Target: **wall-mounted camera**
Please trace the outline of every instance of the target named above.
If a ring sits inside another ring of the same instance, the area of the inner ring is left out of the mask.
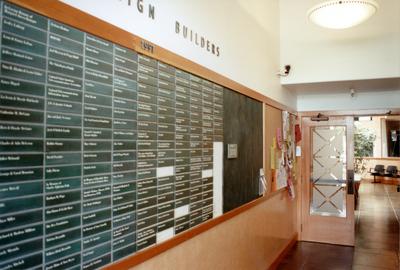
[[[277,76],[284,77],[288,76],[290,72],[291,68],[291,65],[285,65],[283,69],[277,73]]]

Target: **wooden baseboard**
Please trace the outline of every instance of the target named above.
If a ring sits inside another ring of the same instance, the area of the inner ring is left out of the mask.
[[[297,242],[298,240],[298,235],[296,232],[288,244],[282,250],[278,256],[269,267],[268,270],[273,270],[277,269],[277,268],[282,261],[287,255]]]

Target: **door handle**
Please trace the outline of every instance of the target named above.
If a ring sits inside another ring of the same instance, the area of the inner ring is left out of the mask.
[[[347,194],[354,194],[354,170],[347,170]]]

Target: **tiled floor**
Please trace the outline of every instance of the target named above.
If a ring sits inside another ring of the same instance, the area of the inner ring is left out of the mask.
[[[400,194],[396,190],[396,186],[392,185],[377,184],[373,184],[364,180],[360,187],[360,199],[357,213],[356,228],[356,239],[353,266],[353,269],[361,269],[365,270],[374,269],[390,269],[399,270],[399,225],[397,213],[400,213]]]
[[[398,217],[400,214],[400,194],[396,190],[396,186],[377,184],[373,184],[367,181],[363,181],[359,189],[360,198],[358,210],[356,213],[356,240],[355,247],[349,247],[306,242],[299,242],[282,262],[277,269],[284,270],[294,269],[311,270],[315,269],[334,270],[345,270],[349,269],[360,270],[377,270],[382,269],[399,270],[399,226]]]

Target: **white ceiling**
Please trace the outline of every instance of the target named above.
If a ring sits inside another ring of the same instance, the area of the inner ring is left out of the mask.
[[[400,0],[378,0],[380,7],[376,15],[366,22],[353,28],[342,30],[335,30],[325,29],[312,24],[307,18],[307,10],[323,0],[280,0],[281,65],[290,64],[292,68],[291,74],[287,77],[282,78],[281,82],[285,87],[298,93],[329,92],[336,91],[340,92],[347,91],[352,87],[360,91],[382,91],[400,89]]]

